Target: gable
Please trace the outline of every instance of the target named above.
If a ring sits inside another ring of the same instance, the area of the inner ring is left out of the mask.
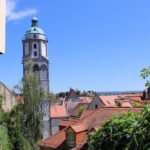
[[[87,110],[95,110],[97,106],[97,110],[99,107],[105,106],[105,105],[101,99],[96,95],[96,97],[95,95],[92,101],[89,105]]]
[[[66,133],[75,133],[73,129],[70,127],[66,130]]]

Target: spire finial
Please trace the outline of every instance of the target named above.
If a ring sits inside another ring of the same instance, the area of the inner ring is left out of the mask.
[[[38,27],[38,19],[35,17],[33,17],[32,20],[32,27]]]

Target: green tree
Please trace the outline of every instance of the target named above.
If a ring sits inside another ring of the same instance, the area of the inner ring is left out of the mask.
[[[78,117],[80,117],[83,111],[87,109],[87,105],[83,105],[85,106],[80,106],[78,112]]]
[[[23,133],[23,134],[30,143],[32,145],[33,149],[36,149],[35,144],[33,144],[40,140],[41,140],[42,136],[43,126],[43,114],[42,107],[43,101],[45,98],[45,92],[42,86],[40,78],[40,75],[38,71],[33,72],[33,66],[31,61],[27,66],[26,68],[26,72],[28,72],[22,79],[20,85],[15,86],[15,89],[19,90],[20,92],[23,96],[24,100],[24,104],[22,108],[23,113],[22,114],[21,122],[21,126]]]
[[[56,94],[52,93],[53,92],[48,92],[47,96],[45,97],[47,97],[46,100],[47,98],[50,102],[50,105],[54,105],[56,102]]]
[[[11,150],[10,145],[10,141],[7,128],[3,125],[0,125],[0,150]]]
[[[120,115],[113,118],[109,120],[101,127],[100,127],[98,131],[94,133],[91,133],[90,138],[89,146],[91,150],[119,150],[117,149],[126,150],[149,150],[150,148],[150,121],[150,104],[147,104],[140,114],[135,114],[130,112],[123,115]],[[144,68],[141,72],[141,76],[145,79],[147,80],[145,85],[148,89],[150,93],[150,79],[149,81],[150,73],[150,67],[146,68]],[[135,104],[135,106],[139,106],[139,104]]]
[[[106,122],[102,127],[100,127],[98,131],[90,134],[90,150],[125,150],[130,149],[129,143],[133,137],[132,134],[134,130],[134,126],[137,124],[137,120],[140,116],[141,115],[130,112],[129,112],[122,115],[117,115],[111,119],[107,121]],[[131,149],[132,150],[133,146]]]

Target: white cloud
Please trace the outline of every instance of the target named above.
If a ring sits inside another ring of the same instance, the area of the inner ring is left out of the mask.
[[[7,0],[7,4],[6,13],[7,19],[8,21],[20,19],[27,16],[35,14],[37,11],[36,9],[30,9],[17,12],[15,10],[17,4],[17,0]]]

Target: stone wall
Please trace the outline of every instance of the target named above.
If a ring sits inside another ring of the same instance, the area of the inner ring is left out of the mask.
[[[18,100],[16,100],[16,98],[13,94],[4,84],[0,82],[0,95],[3,95],[4,97],[2,105],[3,110],[6,111],[11,111],[11,110],[14,106],[18,104]]]

